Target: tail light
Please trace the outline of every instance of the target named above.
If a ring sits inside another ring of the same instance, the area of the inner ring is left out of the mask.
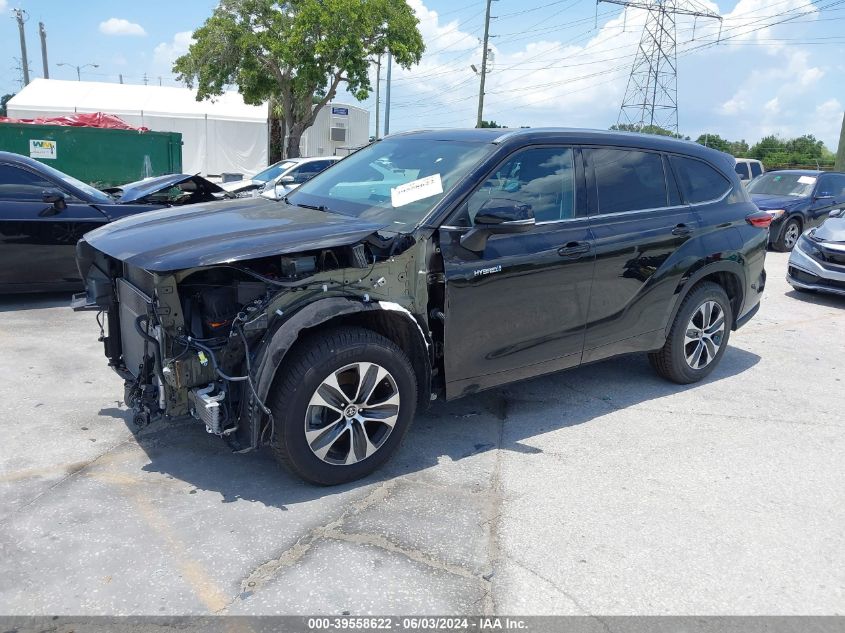
[[[760,228],[768,228],[773,220],[773,216],[765,212],[759,211],[748,215],[745,219],[751,225]]]

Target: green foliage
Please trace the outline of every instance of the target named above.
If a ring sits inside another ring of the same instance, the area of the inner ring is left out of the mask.
[[[0,99],[0,116],[7,117],[7,105],[8,101],[16,95],[14,94],[4,94]]]
[[[194,41],[187,53],[176,60],[173,69],[179,80],[198,90],[197,100],[207,99],[222,94],[227,86],[235,84],[247,103],[258,105],[272,98],[286,129],[286,156],[297,156],[300,136],[313,122],[318,109],[333,99],[341,83],[359,100],[366,99],[372,89],[368,71],[371,63],[380,53],[391,51],[394,62],[405,69],[418,63],[424,50],[424,45],[413,10],[402,0],[221,0],[211,17],[193,33]]]
[[[482,120],[481,123],[480,127],[483,128],[502,128],[507,127],[497,123],[497,122],[492,120],[488,121],[486,120]]]
[[[776,135],[766,136],[757,143],[750,147],[745,140],[737,141],[729,141],[718,134],[701,134],[696,140],[697,143],[725,152],[739,158],[754,158],[762,161],[767,169],[790,167],[814,167],[819,166],[823,168],[832,166],[834,162],[834,156],[824,145],[822,141],[816,139],[811,135],[805,135],[790,139],[783,139]]]
[[[684,137],[683,135],[675,133],[667,129],[654,125],[639,126],[635,124],[614,124],[608,129],[616,131],[632,132],[665,136],[686,140],[689,140],[689,137]]]

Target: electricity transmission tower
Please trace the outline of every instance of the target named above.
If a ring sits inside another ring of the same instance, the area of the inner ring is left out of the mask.
[[[598,4],[604,2],[647,11],[646,19],[638,49],[630,74],[617,122],[623,125],[632,125],[639,129],[650,126],[658,126],[677,134],[679,130],[678,121],[676,27],[677,16],[690,16],[697,20],[703,18],[719,20],[721,29],[721,16],[692,0],[597,0]]]

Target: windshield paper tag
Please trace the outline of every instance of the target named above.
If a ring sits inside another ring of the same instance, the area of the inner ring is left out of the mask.
[[[810,185],[815,184],[816,180],[816,178],[811,176],[800,176],[798,179],[798,183],[802,184],[806,184]]]
[[[439,173],[427,177],[416,180],[391,188],[391,202],[393,207],[400,207],[422,199],[443,193],[442,181]]]

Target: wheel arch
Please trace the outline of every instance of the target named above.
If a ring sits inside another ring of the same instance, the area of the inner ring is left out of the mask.
[[[665,332],[667,336],[683,301],[690,292],[700,283],[706,281],[711,281],[721,286],[727,294],[730,301],[733,314],[732,330],[737,330],[737,321],[745,296],[745,286],[744,269],[739,263],[731,261],[720,261],[707,264],[682,280],[676,291],[676,299],[665,328]]]
[[[430,402],[431,382],[430,338],[425,328],[410,311],[396,303],[387,301],[372,301],[368,302],[342,297],[331,297],[308,304],[284,321],[267,337],[258,351],[255,376],[256,390],[262,401],[266,400],[275,380],[291,351],[303,342],[306,337],[321,328],[349,325],[361,327],[374,331],[395,343],[407,353],[417,376],[418,390],[418,406],[425,407]],[[257,447],[261,415],[256,414],[253,407],[250,417],[253,445]]]

